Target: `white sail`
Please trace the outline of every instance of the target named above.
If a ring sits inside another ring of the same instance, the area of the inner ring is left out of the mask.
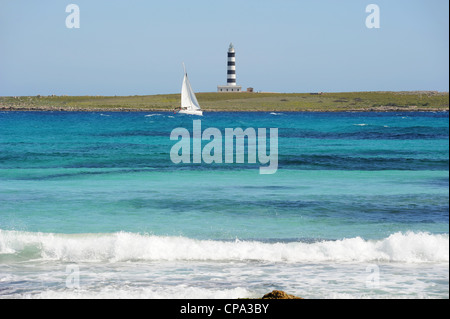
[[[202,112],[200,106],[193,90],[190,84],[186,70],[185,71],[184,76],[181,93],[181,109],[180,113],[193,114],[198,115],[202,115]]]
[[[201,109],[198,102],[194,92],[193,91],[188,78],[187,74],[185,74],[182,87],[181,98],[181,106],[183,109],[185,108],[189,110],[199,110]]]

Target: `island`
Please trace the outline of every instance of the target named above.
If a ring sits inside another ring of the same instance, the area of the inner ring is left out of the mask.
[[[404,91],[402,92],[353,92],[331,93],[324,92],[302,93],[275,93],[255,92],[221,93],[198,93],[197,98],[204,112],[353,112],[426,111],[449,111],[449,92],[425,91]],[[180,106],[180,94],[162,94],[160,95],[109,96],[80,96],[52,95],[20,96],[0,97],[0,111],[67,111],[110,112],[119,111],[124,112],[131,111],[172,111]]]

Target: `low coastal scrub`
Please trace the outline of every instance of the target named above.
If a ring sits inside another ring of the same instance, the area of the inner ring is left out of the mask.
[[[413,92],[359,92],[335,93],[198,93],[197,98],[204,111],[268,111],[272,112],[283,111],[406,111],[449,111],[449,93],[430,91],[415,91]],[[131,96],[40,96],[0,97],[0,110],[41,110],[64,111],[170,111],[179,106],[180,102],[180,94],[168,94],[166,95]]]

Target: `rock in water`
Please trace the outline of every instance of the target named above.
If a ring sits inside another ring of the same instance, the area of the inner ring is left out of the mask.
[[[290,295],[284,292],[284,291],[275,290],[263,296],[262,299],[303,299],[303,298],[292,295]]]

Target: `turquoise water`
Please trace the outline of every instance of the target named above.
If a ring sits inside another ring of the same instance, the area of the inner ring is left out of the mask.
[[[278,128],[278,171],[272,175],[259,175],[260,163],[200,164],[174,164],[170,159],[170,150],[176,142],[170,140],[170,131],[180,126],[192,131],[194,117],[155,112],[135,113],[0,112],[0,297],[103,297],[172,298],[216,296],[227,298],[258,296],[274,287],[310,298],[366,297],[373,298],[448,298],[449,124],[448,113],[207,113],[201,120],[202,130],[212,127],[224,132],[226,128]],[[66,267],[73,264],[80,268],[81,284],[75,291],[66,286]],[[375,289],[366,283],[373,265],[379,268],[380,279]],[[354,280],[342,280],[351,273]]]

